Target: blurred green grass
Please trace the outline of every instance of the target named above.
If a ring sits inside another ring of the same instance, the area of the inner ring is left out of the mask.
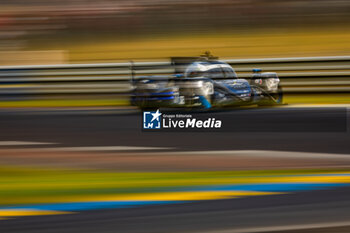
[[[157,192],[172,191],[187,187],[191,187],[207,185],[261,183],[266,182],[266,179],[291,176],[318,174],[324,174],[338,172],[349,172],[341,169],[335,170],[309,170],[305,169],[299,170],[248,171],[195,172],[120,172],[101,170],[79,170],[57,169],[49,169],[1,166],[0,169],[0,206],[9,206],[17,204],[26,204],[62,202],[77,200],[84,198],[96,198],[111,195],[115,196],[128,194]]]

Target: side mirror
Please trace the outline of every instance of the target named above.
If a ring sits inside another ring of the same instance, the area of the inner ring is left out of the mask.
[[[258,73],[262,72],[262,69],[258,68],[254,68],[252,69],[253,73]]]

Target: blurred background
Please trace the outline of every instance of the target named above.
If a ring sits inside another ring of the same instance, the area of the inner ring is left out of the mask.
[[[130,233],[193,232],[209,233],[220,232],[319,232],[350,232],[350,152],[349,148],[350,58],[350,0],[344,0],[107,0],[0,0],[0,232],[117,232]],[[237,131],[184,133],[141,132],[141,112],[130,106],[131,77],[150,75],[173,75],[176,69],[171,62],[171,57],[198,56],[208,51],[233,66],[239,77],[249,79],[253,68],[260,68],[264,71],[277,72],[283,88],[285,105],[272,108],[237,108],[201,113],[212,117],[229,119]]]
[[[1,56],[0,64],[4,65],[100,62],[136,59],[162,59],[172,56],[192,56],[200,54],[207,50],[220,57],[242,58],[335,55],[347,55],[350,49],[349,14],[350,2],[345,0],[288,0],[284,1],[266,0],[233,0],[205,1],[194,0],[184,1],[156,0],[145,1],[141,0],[125,1],[119,0],[91,1],[77,0],[65,1],[16,0],[12,1],[1,1],[0,16]]]
[[[129,105],[127,94],[131,88],[128,84],[132,73],[130,61],[137,62],[170,62],[169,57],[184,56],[197,56],[207,51],[222,59],[229,59],[240,77],[248,79],[251,75],[251,68],[261,67],[265,71],[278,72],[285,88],[285,102],[290,104],[341,103],[349,103],[350,73],[350,44],[349,15],[350,1],[312,0],[289,0],[285,1],[263,0],[243,1],[239,0],[201,1],[171,1],[165,0],[137,1],[86,1],[82,0],[64,1],[17,0],[0,2],[0,91],[1,107],[26,107],[106,106]],[[138,67],[135,75],[172,74],[174,70],[170,63],[153,63]],[[97,64],[88,67],[63,65],[76,63]],[[125,62],[122,70],[120,64],[105,66],[100,64]],[[296,57],[306,59],[289,60]],[[254,59],[245,61],[239,59]]]

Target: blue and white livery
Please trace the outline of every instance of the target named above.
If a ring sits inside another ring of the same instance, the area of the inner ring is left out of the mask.
[[[143,109],[164,107],[169,108],[176,107],[205,108],[205,109],[255,104],[260,105],[273,105],[282,103],[283,94],[279,79],[276,73],[270,72],[263,72],[259,69],[254,69],[251,78],[247,79],[240,79],[232,67],[227,63],[216,60],[201,58],[187,65],[183,73],[165,77],[144,77],[133,80],[133,88],[131,100],[132,104]]]

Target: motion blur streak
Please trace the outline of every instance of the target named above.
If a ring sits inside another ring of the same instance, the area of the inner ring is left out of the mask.
[[[134,62],[110,63],[51,65],[17,66],[0,66],[0,107],[59,107],[126,106],[131,104],[128,99],[134,86],[130,81],[148,75],[162,75],[169,78],[173,74],[178,72],[169,59],[163,61],[151,62]],[[277,58],[241,59],[225,59],[238,72],[238,77],[250,80],[252,76],[252,69],[259,66],[264,72],[277,71],[284,93],[284,102],[290,104],[326,104],[343,104],[350,103],[350,56],[325,56],[321,57],[299,57]],[[21,84],[20,86],[13,84]]]
[[[35,216],[42,215],[52,215],[63,214],[67,214],[68,212],[57,211],[47,210],[41,210],[35,209],[28,208],[24,209],[0,209],[0,220],[8,218],[9,217],[28,216],[32,216],[37,215]],[[2,218],[2,217],[6,217],[6,218]]]
[[[350,113],[350,0],[344,0],[185,0],[0,0],[0,233],[199,233],[267,232],[292,233],[350,233]],[[190,115],[201,123],[201,118],[222,121],[222,127],[214,131],[201,127],[197,130],[177,128],[173,132],[159,124],[171,114]],[[154,111],[162,112],[157,125],[146,118]],[[142,129],[146,122],[149,126],[150,130]]]
[[[71,0],[59,1],[29,0],[13,0],[11,1],[1,1],[1,27],[0,34],[3,38],[0,45],[0,51],[6,54],[0,59],[1,64],[27,64],[87,61],[102,61],[119,59],[128,60],[132,58],[153,58],[166,57],[170,54],[177,56],[192,56],[210,48],[219,56],[251,57],[290,55],[303,56],[307,54],[343,54],[349,52],[349,32],[345,29],[349,26],[348,1],[336,1],[328,0],[318,1],[306,0],[300,1],[238,0],[234,1],[222,0],[213,2],[196,0],[182,1],[153,0],[149,1],[140,0],[126,1],[115,0],[105,1]]]
[[[186,178],[173,187],[169,186],[167,192],[134,193],[124,194],[125,193],[91,195],[83,192],[78,196],[66,196],[61,202],[57,202],[60,198],[55,198],[55,201],[49,204],[44,202],[48,197],[42,196],[41,200],[42,204],[32,205],[28,204],[16,205],[14,198],[12,205],[15,206],[0,209],[0,217],[6,217],[36,215],[64,214],[68,211],[78,211],[99,209],[126,208],[148,205],[171,204],[208,200],[227,199],[252,196],[269,195],[277,195],[286,192],[293,192],[307,190],[313,190],[347,186],[350,182],[350,174],[342,172],[326,172],[328,173],[313,172],[309,174],[298,173],[297,175],[286,174],[277,176],[272,174],[265,173],[265,176],[257,176],[252,174],[251,176],[241,175],[235,175],[234,178],[228,174],[212,173],[202,174],[205,176],[212,175],[205,179],[198,177],[190,179]],[[29,186],[19,183],[17,187],[26,192],[40,188],[45,193],[49,187],[43,183],[35,188],[35,183]],[[55,189],[64,184],[67,193],[72,191],[68,179],[66,182],[53,186]],[[157,180],[149,179],[149,184],[152,189],[160,188],[160,184]],[[213,181],[222,185],[210,185],[205,186],[206,183],[212,183]],[[1,188],[13,189],[12,185],[6,185]],[[114,189],[123,183],[116,181]],[[186,177],[192,177],[197,174],[188,173]],[[29,197],[22,197],[28,202],[32,202]],[[187,186],[191,183],[196,184],[196,186]],[[125,175],[116,173],[116,177]],[[179,172],[173,178],[181,176]],[[163,182],[170,182],[166,178]],[[86,184],[94,185],[90,181]],[[108,184],[112,188],[114,184]],[[221,179],[216,176],[222,176]],[[134,186],[137,189],[143,190]]]

